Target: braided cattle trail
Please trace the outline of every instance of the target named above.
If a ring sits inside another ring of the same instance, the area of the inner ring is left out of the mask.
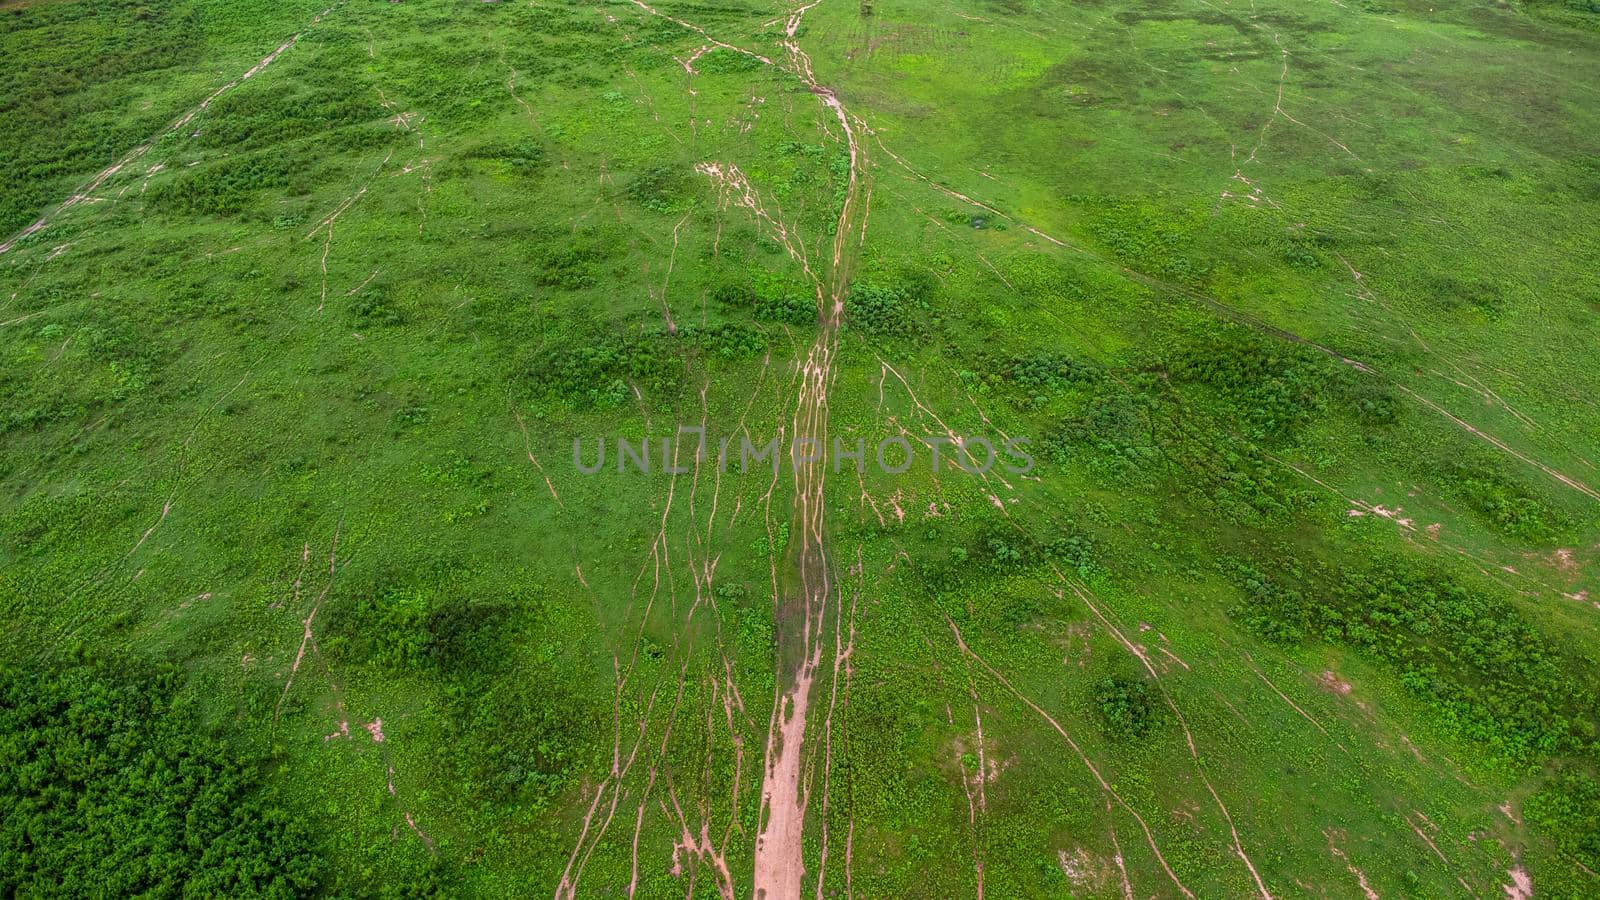
[[[818,333],[799,369],[800,380],[791,430],[794,501],[792,532],[799,538],[791,543],[785,565],[787,576],[775,589],[778,676],[765,750],[758,831],[753,858],[753,896],[760,900],[787,900],[800,897],[804,873],[803,838],[810,787],[801,752],[806,736],[812,687],[822,659],[829,601],[836,589],[824,529],[828,400],[838,333],[855,257],[864,242],[870,191],[865,173],[866,153],[860,120],[853,118],[833,90],[817,82],[809,56],[795,38],[806,14],[823,0],[810,0],[789,12],[779,45],[786,55],[781,61],[715,38],[702,26],[656,10],[643,0],[629,0],[638,9],[689,30],[712,45],[780,69],[797,78],[838,121],[849,153],[848,181],[825,273],[816,273],[788,228],[766,211],[737,166],[706,162],[696,169],[722,183],[738,204],[769,225],[815,286],[818,308]],[[833,659],[835,669],[846,657]],[[848,239],[859,230],[860,240]]]
[[[754,852],[753,893],[757,900],[800,897],[804,872],[803,849],[804,823],[810,792],[809,778],[802,781],[802,746],[806,736],[811,689],[823,654],[823,633],[835,584],[825,537],[825,499],[828,398],[837,339],[857,244],[846,239],[859,227],[864,230],[866,210],[863,144],[848,112],[833,91],[816,82],[809,57],[796,43],[795,36],[805,13],[819,4],[817,0],[789,15],[782,44],[793,72],[837,119],[848,147],[850,162],[847,187],[828,264],[826,286],[818,284],[819,330],[804,362],[791,433],[798,451],[792,458],[794,489],[794,532],[798,537],[791,550],[791,571],[796,577],[778,600],[779,684],[767,740],[762,786],[760,826]]]

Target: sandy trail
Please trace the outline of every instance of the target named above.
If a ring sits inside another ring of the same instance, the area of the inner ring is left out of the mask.
[[[332,248],[335,225],[339,217],[364,197],[370,189],[372,183],[392,159],[394,152],[392,148],[378,166],[357,191],[345,200],[331,213],[320,221],[306,236],[307,241],[313,239],[320,232],[325,233],[324,244],[320,259],[320,299],[316,311],[319,315],[324,311],[328,294],[328,263]]]
[[[839,704],[841,678],[844,685],[844,703],[848,706],[850,682],[853,668],[851,662],[855,648],[857,606],[863,590],[864,565],[858,543],[855,563],[850,572],[858,580],[852,592],[848,620],[844,617],[844,604],[841,597],[835,605],[833,670],[830,681],[830,698],[822,729],[824,746],[822,771],[823,775],[820,850],[815,891],[817,900],[823,900],[830,845],[829,822],[831,809],[834,732],[833,719]],[[848,849],[844,862],[848,871],[851,861]],[[849,822],[853,827],[853,814]]]
[[[1344,850],[1337,846],[1333,831],[1329,829],[1324,829],[1324,834],[1327,839],[1330,854],[1345,864],[1347,870],[1357,881],[1359,887],[1366,900],[1379,900],[1379,896],[1371,887],[1364,872],[1353,864]]]
[[[1305,720],[1310,723],[1325,736],[1332,738],[1326,728],[1317,720],[1292,700],[1256,666],[1250,654],[1246,653],[1245,657],[1249,662],[1252,672],[1264,683],[1281,699]]]
[[[985,844],[980,816],[987,811],[986,784],[991,778],[978,695],[972,682],[969,668],[967,689],[971,700],[975,727],[973,737],[977,768],[969,774],[966,760],[959,755],[957,759],[958,771],[967,800],[977,899],[982,900],[985,894]],[[952,711],[946,703],[947,721],[954,730],[955,725]],[[963,749],[959,743],[957,749]]]
[[[1114,853],[1113,858],[1119,872],[1122,891],[1125,900],[1134,900],[1135,894],[1126,866],[1114,821],[1110,819],[1110,814],[1113,810],[1110,799],[1106,797],[1105,802],[1108,819],[1109,834]]]
[[[330,548],[328,574],[328,581],[313,603],[306,617],[302,622],[303,628],[302,639],[283,688],[274,709],[273,723],[275,727],[280,716],[283,704],[290,692],[297,674],[304,660],[308,648],[314,651],[316,646],[313,631],[313,623],[321,605],[333,588],[337,570],[337,556],[339,532],[342,526],[342,521],[336,524]],[[297,577],[294,590],[297,596],[302,582]],[[302,567],[309,552],[309,544],[303,552]]]
[[[1406,823],[1420,840],[1425,844],[1441,862],[1449,873],[1454,876],[1469,896],[1477,895],[1466,881],[1458,873],[1448,858],[1429,835],[1418,823],[1432,826],[1432,822],[1423,814],[1419,811],[1414,810],[1403,818]]]
[[[552,498],[561,509],[565,509],[565,505],[562,501],[553,483],[542,465],[533,452],[530,435],[524,420],[520,412],[513,410],[514,415],[522,434],[527,459],[543,479]]]

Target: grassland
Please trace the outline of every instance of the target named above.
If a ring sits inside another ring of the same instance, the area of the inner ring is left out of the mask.
[[[823,0],[819,4],[640,2],[36,0],[0,10],[0,680],[0,882],[6,893],[461,896],[1502,896],[1593,897],[1600,889],[1600,405],[1600,15],[1591,2]],[[572,442],[672,437],[681,425],[754,442],[1027,437],[1038,465],[1025,475],[809,464],[744,472],[678,456],[679,474],[580,473]]]

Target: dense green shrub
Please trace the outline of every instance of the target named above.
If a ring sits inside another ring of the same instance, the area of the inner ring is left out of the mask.
[[[281,807],[260,780],[255,762],[211,736],[182,685],[182,673],[130,659],[82,665],[0,669],[0,893],[7,895],[295,897],[314,890],[322,873],[308,829]]]
[[[1310,637],[1355,648],[1392,667],[1409,690],[1430,703],[1446,728],[1512,759],[1587,748],[1595,739],[1597,690],[1591,666],[1576,658],[1571,649],[1537,632],[1509,601],[1400,559],[1385,559],[1356,570],[1318,570],[1298,576],[1285,570],[1266,574],[1247,564],[1235,569],[1246,598],[1231,614],[1257,633],[1285,643]]]
[[[1400,407],[1398,398],[1391,384],[1372,377],[1359,377],[1349,373],[1342,373],[1344,377],[1336,378],[1332,388],[1334,397],[1360,424],[1370,427],[1394,424],[1399,419]]]
[[[571,785],[583,765],[592,736],[605,733],[604,707],[576,686],[571,661],[559,662],[556,646],[541,650],[537,659],[511,662],[479,659],[474,672],[462,671],[449,687],[450,713],[460,735],[467,736],[461,761],[472,792],[496,802],[514,802],[520,815],[543,810]]]
[[[723,359],[744,358],[760,353],[767,348],[767,338],[754,328],[740,323],[720,323],[707,326],[687,326],[681,331],[682,338],[706,353]]]
[[[323,649],[340,662],[356,665],[373,665],[397,671],[432,669],[447,674],[476,666],[494,655],[499,628],[510,613],[500,604],[472,600],[452,592],[435,601],[432,593],[380,585],[368,590],[350,591],[328,603]]]
[[[751,56],[720,48],[704,53],[695,64],[697,70],[703,74],[741,74],[764,69],[764,64]]]
[[[1547,781],[1524,804],[1524,813],[1527,821],[1565,854],[1594,870],[1600,870],[1600,784],[1591,773],[1569,767]]]
[[[432,665],[447,673],[477,666],[494,651],[498,631],[508,618],[510,611],[500,604],[475,602],[459,595],[450,595],[428,613],[422,624],[427,636],[422,646],[422,656]]]
[[[544,146],[533,138],[524,138],[514,141],[509,140],[489,142],[478,146],[469,153],[470,159],[489,160],[501,163],[514,172],[525,175],[535,173],[544,167],[546,160],[546,152]]]
[[[755,317],[760,320],[777,323],[801,326],[815,324],[818,318],[818,311],[815,299],[797,294],[785,294],[774,298],[765,298],[759,301],[754,310]]]
[[[404,308],[399,305],[385,287],[374,285],[364,290],[349,301],[348,310],[351,321],[358,327],[368,329],[378,327],[393,327],[403,325],[409,320],[409,316]]]
[[[1144,679],[1118,676],[1102,679],[1095,684],[1093,699],[1100,726],[1108,736],[1118,739],[1137,739],[1146,735],[1157,718],[1158,708],[1150,687]]]
[[[307,138],[320,138],[348,126],[377,122],[393,115],[385,110],[372,92],[353,90],[348,83],[309,90],[284,89],[267,91],[240,90],[227,93],[212,104],[194,139],[196,145],[211,149],[263,148]],[[391,125],[383,125],[392,137],[394,130]]]
[[[684,168],[668,165],[656,165],[641,172],[630,181],[625,190],[627,198],[652,211],[663,213],[673,213],[685,211],[693,204],[696,183]]]
[[[1230,615],[1255,632],[1270,640],[1285,644],[1296,644],[1306,639],[1311,627],[1311,604],[1303,592],[1279,585],[1260,571],[1248,566],[1240,566],[1239,577],[1244,595],[1243,603],[1229,611]]]
[[[535,395],[558,398],[580,406],[610,408],[622,405],[631,395],[630,384],[654,394],[673,393],[681,384],[684,368],[680,345],[675,338],[664,333],[581,339],[540,353],[527,368],[527,378]]]
[[[608,700],[587,691],[585,662],[570,644],[542,639],[551,632],[552,596],[522,582],[489,596],[477,596],[461,582],[468,575],[444,559],[427,554],[348,573],[324,610],[319,640],[322,650],[340,669],[365,668],[424,678],[438,687],[449,726],[450,750],[437,759],[463,793],[490,803],[514,803],[520,814],[540,811],[569,785],[580,765],[590,760],[591,737],[603,734]],[[463,458],[445,463],[427,477],[433,482],[458,485],[482,479],[482,471]],[[436,881],[452,873],[430,875]]]
[[[1096,382],[1102,374],[1098,368],[1060,352],[1042,351],[1035,353],[1016,355],[1004,361],[1001,370],[1004,378],[1031,393],[1063,390],[1069,387]]]
[[[158,183],[148,191],[149,202],[158,209],[187,214],[232,215],[246,208],[258,192],[271,188],[282,188],[288,186],[292,169],[289,160],[281,154],[268,152],[232,158],[196,168],[171,181]]]
[[[1193,210],[1176,210],[1153,203],[1130,200],[1108,200],[1097,198],[1075,198],[1090,205],[1093,217],[1089,229],[1094,238],[1128,266],[1151,274],[1193,283],[1204,280],[1210,273],[1210,264],[1199,257],[1203,255],[1193,238],[1194,224],[1198,220]]]
[[[62,3],[8,4],[0,28],[0,149],[0,233],[10,235],[68,194],[86,174],[98,171],[163,128],[177,111],[169,104],[141,110],[142,85],[160,71],[205,58],[205,10],[192,0],[155,4],[140,0],[106,0],[92,4]]]
[[[1041,448],[1047,457],[1059,463],[1065,463],[1080,449],[1150,458],[1157,452],[1156,436],[1149,406],[1135,394],[1115,390],[1094,393],[1079,413],[1055,423],[1041,437]]]
[[[601,261],[608,257],[607,250],[598,243],[587,241],[576,244],[566,243],[554,243],[537,248],[534,252],[535,280],[543,286],[568,290],[576,290],[592,287],[599,282]]]
[[[847,321],[853,327],[873,338],[912,337],[924,330],[928,307],[923,296],[903,284],[868,284],[853,285],[846,302]]]
[[[752,273],[747,277],[737,277],[725,279],[711,288],[709,297],[724,310],[748,312],[756,320],[797,326],[815,324],[819,315],[815,299],[789,289],[785,282],[771,277],[765,271]]]
[[[1534,542],[1549,539],[1553,533],[1566,525],[1565,517],[1526,488],[1506,475],[1490,467],[1457,462],[1446,465],[1447,484],[1459,498],[1488,525],[1508,536]]]
[[[1469,279],[1449,274],[1429,274],[1424,277],[1420,288],[1421,292],[1433,302],[1447,309],[1475,308],[1492,316],[1504,311],[1505,299],[1495,282],[1485,279]]]
[[[1328,376],[1308,350],[1238,331],[1226,331],[1210,335],[1182,350],[1168,368],[1176,382],[1202,384],[1212,388],[1236,406],[1253,439],[1285,438],[1326,409]]]
[[[1086,574],[1095,564],[1094,546],[1090,538],[1070,525],[1059,526],[1047,537],[1038,537],[1005,524],[991,523],[979,528],[969,546],[963,551],[963,560],[972,560],[988,570],[1001,573],[1051,563]]]

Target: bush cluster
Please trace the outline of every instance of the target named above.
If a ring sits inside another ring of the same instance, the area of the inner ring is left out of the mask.
[[[182,674],[174,668],[152,667],[132,660],[0,670],[0,892],[7,896],[215,896],[293,898],[314,890],[323,874],[309,830],[276,801],[276,794],[259,780],[256,762],[213,737],[181,686]]]
[[[1298,576],[1291,572],[1265,573],[1246,563],[1233,569],[1245,592],[1244,602],[1231,613],[1250,629],[1280,643],[1316,639],[1356,648],[1396,670],[1407,688],[1431,704],[1448,730],[1484,744],[1511,759],[1590,748],[1595,738],[1597,693],[1592,674],[1592,667],[1535,630],[1509,601],[1399,559],[1387,559],[1361,569],[1315,572]]]

